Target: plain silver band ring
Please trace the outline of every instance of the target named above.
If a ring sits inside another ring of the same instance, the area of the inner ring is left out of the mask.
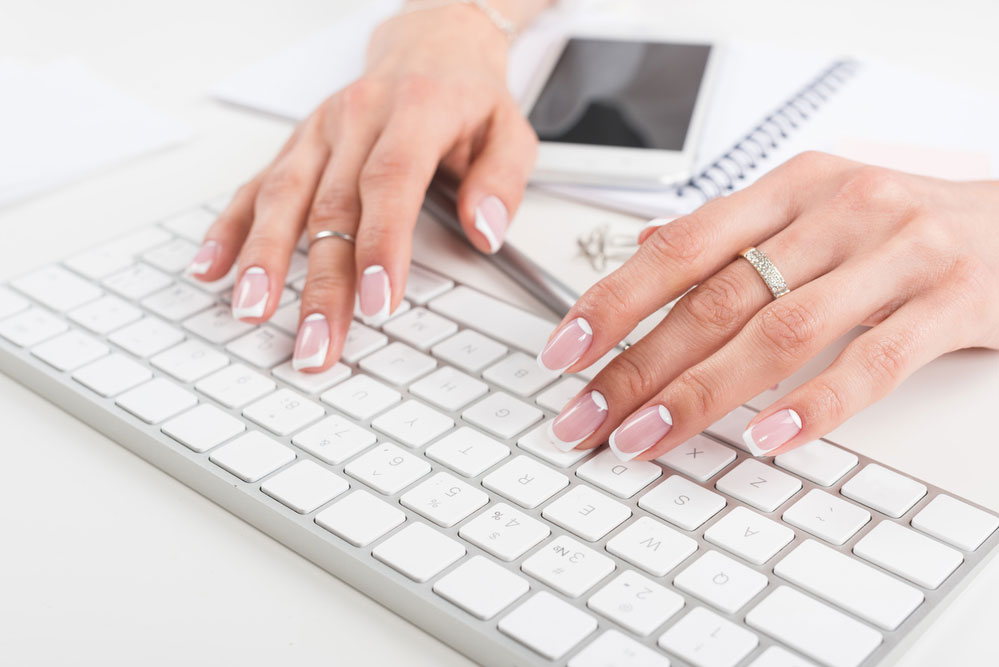
[[[309,251],[315,243],[326,238],[339,238],[352,244],[356,244],[356,239],[351,235],[343,232],[331,230],[322,230],[316,234],[314,238],[309,243]]]
[[[763,252],[754,247],[750,247],[740,253],[738,253],[750,263],[763,279],[775,299],[788,294],[790,291],[785,280],[780,272],[777,268]]]

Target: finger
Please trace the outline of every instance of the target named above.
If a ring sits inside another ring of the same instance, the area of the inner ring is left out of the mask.
[[[233,292],[232,311],[234,318],[253,323],[265,322],[273,313],[279,302],[291,256],[300,235],[316,184],[329,154],[328,145],[322,135],[322,124],[319,114],[314,114],[305,124],[299,141],[264,174],[255,202],[253,223],[239,254],[239,275]]]
[[[483,147],[471,164],[459,189],[457,200],[458,213],[467,237],[476,248],[487,254],[493,254],[501,247],[510,220],[520,204],[529,178],[533,168],[537,150],[537,138],[530,126],[516,107],[512,104],[495,112],[487,133]]]
[[[764,177],[751,187],[708,203],[690,215],[658,228],[625,264],[589,289],[572,308],[538,359],[543,366],[555,371],[567,359],[573,359],[569,370],[580,370],[597,360],[627,335],[642,319],[721,269],[740,251],[774,235],[796,217],[817,188],[826,187],[822,176],[831,163],[825,155],[803,154]],[[550,347],[560,336],[562,329],[582,317],[593,332],[571,348],[565,346],[555,360],[549,360]]]

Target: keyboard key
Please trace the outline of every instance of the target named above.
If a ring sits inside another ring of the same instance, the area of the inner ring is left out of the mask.
[[[849,502],[818,489],[813,489],[783,512],[782,520],[828,542],[837,545],[843,544],[872,519],[869,512]]]
[[[214,348],[195,340],[188,340],[154,356],[150,360],[150,364],[182,382],[194,382],[207,375],[229,364],[229,358]]]
[[[911,521],[912,527],[965,551],[975,551],[999,526],[999,518],[975,507],[944,494],[940,494],[927,504]]]
[[[228,192],[217,196],[203,205],[208,210],[216,214],[220,214],[226,209],[233,199],[236,194],[233,192]]]
[[[234,363],[198,381],[194,388],[229,408],[239,408],[266,395],[275,390],[277,385],[269,378],[240,363]]]
[[[195,243],[200,244],[209,228],[214,221],[216,216],[206,209],[197,208],[175,216],[162,222],[162,226],[175,234]]]
[[[632,513],[628,507],[585,485],[578,485],[544,508],[542,514],[544,518],[588,541],[592,542],[600,539],[630,517]]]
[[[272,375],[286,382],[295,388],[308,394],[318,394],[341,382],[349,377],[351,373],[351,369],[338,361],[327,370],[317,373],[308,373],[296,371],[290,361],[273,368]]]
[[[371,424],[373,428],[412,448],[422,447],[435,438],[450,430],[455,425],[452,419],[430,408],[418,401],[411,399],[375,418]]]
[[[213,297],[206,293],[191,286],[181,283],[176,283],[170,287],[155,293],[142,300],[141,304],[154,313],[170,321],[179,321],[187,318],[213,305],[214,301]]]
[[[554,589],[568,597],[575,598],[581,596],[605,577],[614,571],[615,565],[613,560],[567,536],[563,535],[556,538],[541,548],[533,555],[524,561],[521,567],[522,571],[546,583]]]
[[[194,257],[198,249],[198,245],[181,238],[175,238],[144,253],[141,258],[151,265],[168,273],[177,274],[187,269]]]
[[[267,480],[260,488],[263,492],[300,514],[308,514],[347,491],[349,485],[345,480],[312,461],[304,460],[298,462]]]
[[[465,555],[466,549],[461,544],[420,522],[413,522],[374,548],[372,555],[416,582],[423,583],[435,576]]]
[[[433,587],[434,592],[480,620],[489,620],[522,596],[530,589],[527,579],[516,575],[484,556],[473,557],[437,581]]]
[[[106,334],[112,331],[141,318],[142,314],[139,309],[114,296],[105,296],[77,308],[67,314],[70,319],[91,331],[100,334]]]
[[[717,489],[762,511],[770,512],[776,509],[801,489],[802,483],[795,478],[755,459],[746,459],[718,480],[716,484]]]
[[[298,280],[298,279],[306,277],[308,266],[308,258],[306,252],[293,252],[290,258],[289,265],[286,274],[286,284],[289,284]]]
[[[182,324],[183,327],[212,343],[223,344],[254,329],[255,325],[238,320],[232,317],[231,308],[225,305],[218,305],[185,320]]]
[[[260,368],[270,369],[291,358],[295,342],[293,338],[275,328],[266,326],[258,328],[226,345],[226,350],[245,361]]]
[[[621,498],[630,498],[662,475],[662,468],[655,463],[643,461],[630,461],[623,464],[610,449],[605,449],[577,469],[575,475]]]
[[[138,357],[146,358],[170,348],[184,340],[185,336],[180,330],[154,317],[147,317],[116,331],[109,336],[109,341]]]
[[[618,631],[612,629],[606,631],[567,662],[567,667],[669,667],[670,662],[667,657],[650,649]]]
[[[641,517],[611,539],[606,546],[607,550],[654,576],[663,576],[682,562],[697,550],[697,541],[662,523],[649,517]]]
[[[78,331],[69,331],[43,342],[31,349],[31,353],[38,358],[61,371],[71,371],[108,354],[110,350],[107,346],[90,336]]]
[[[796,448],[791,451],[777,456],[774,460],[775,464],[780,467],[822,486],[830,486],[838,481],[858,464],[858,457],[854,454],[821,440],[816,440]]]
[[[402,343],[395,342],[362,359],[359,364],[362,369],[396,386],[407,386],[436,367],[437,363],[433,358],[415,350]]]
[[[742,435],[750,421],[756,416],[757,412],[744,406],[740,406],[707,428],[705,432],[728,444],[748,452],[743,440]]]
[[[65,263],[76,272],[91,279],[98,279],[131,265],[134,256],[170,239],[170,235],[158,228],[148,227],[115,239],[98,247],[87,250],[68,259]]]
[[[537,396],[536,403],[542,407],[556,413],[560,412],[570,400],[578,394],[586,385],[585,381],[577,377],[563,377],[561,380]]]
[[[927,486],[874,463],[868,465],[842,486],[840,492],[845,496],[892,517],[899,518],[926,494]]]
[[[292,449],[257,431],[251,431],[216,449],[209,457],[211,461],[246,482],[255,482],[293,461],[296,457]]]
[[[831,667],[858,667],[881,644],[883,639],[880,633],[853,618],[787,586],[780,586],[748,613],[745,620],[748,625],[782,642],[809,657]]]
[[[706,530],[703,537],[708,541],[754,564],[761,565],[774,556],[794,539],[794,531],[782,524],[766,518],[747,508],[738,506]]]
[[[776,564],[774,570],[775,574],[824,599],[886,630],[894,630],[922,603],[924,596],[919,590],[846,555],[812,540],[806,540]]]
[[[66,331],[68,327],[65,322],[39,307],[32,307],[0,322],[0,336],[19,346],[30,347]]]
[[[293,436],[293,443],[329,464],[338,465],[377,442],[375,434],[338,415],[333,414]]]
[[[16,313],[26,310],[29,306],[30,302],[6,287],[0,286],[0,319],[6,318]]]
[[[155,378],[126,392],[118,397],[116,404],[140,419],[151,424],[157,424],[197,404],[197,399],[195,395],[183,389],[171,381],[163,378]]]
[[[727,505],[723,497],[696,484],[678,475],[673,475],[640,498],[638,503],[640,507],[688,531],[695,530]]]
[[[344,472],[386,495],[393,495],[428,474],[432,467],[422,458],[406,452],[399,447],[389,443],[383,443],[354,460],[345,467]]]
[[[735,452],[730,448],[702,435],[696,435],[656,459],[659,462],[698,481],[703,482],[713,477],[736,458]]]
[[[516,457],[482,479],[483,486],[528,509],[536,508],[569,484],[568,477],[526,456],[521,455]]]
[[[936,589],[965,560],[960,552],[912,530],[889,521],[882,521],[854,545],[853,552],[860,557],[925,588]]]
[[[149,369],[120,353],[115,353],[102,358],[75,371],[72,377],[83,385],[104,397],[111,397],[134,387],[152,378],[152,374]]]
[[[770,646],[757,657],[748,667],[817,667],[815,664],[802,658],[779,646]]]
[[[315,403],[288,389],[280,389],[245,407],[242,412],[243,416],[277,435],[282,436],[288,435],[302,428],[324,416],[325,411],[319,404]]]
[[[296,336],[298,328],[301,304],[296,298],[281,306],[277,309],[268,322],[289,335]]]
[[[53,310],[61,312],[67,311],[96,299],[102,295],[100,288],[59,266],[48,266],[11,281],[11,286]]]
[[[171,277],[164,273],[145,264],[136,264],[109,276],[102,283],[106,288],[122,297],[132,300],[138,300],[167,287],[172,283]]]
[[[320,398],[324,402],[331,405],[357,420],[366,420],[401,400],[401,394],[397,391],[386,386],[364,375],[357,375],[337,385],[323,393]]]
[[[579,449],[573,449],[566,452],[559,450],[554,444],[549,433],[550,419],[519,438],[517,445],[518,447],[557,467],[566,468],[591,454],[595,450]]]
[[[587,603],[588,607],[623,626],[632,632],[641,636],[649,635],[683,608],[685,600],[675,592],[632,570],[625,570],[594,594]]]
[[[457,329],[457,324],[423,308],[413,308],[412,310],[389,321],[382,327],[383,331],[422,351],[427,351],[434,345],[455,333]]]
[[[533,395],[551,383],[557,378],[558,374],[541,368],[535,358],[519,352],[515,352],[509,356],[486,369],[483,373],[483,378],[488,381],[519,396],[525,397]]]
[[[735,614],[768,585],[768,577],[716,551],[707,551],[674,578],[674,586],[728,614]]]
[[[677,655],[697,667],[734,667],[758,645],[758,637],[744,628],[702,607],[696,607],[661,636],[658,641],[660,647]]]
[[[320,512],[315,519],[316,523],[356,547],[363,547],[375,541],[405,521],[407,517],[402,510],[383,501],[364,490],[357,490]]]
[[[484,395],[488,392],[488,385],[451,367],[442,367],[410,386],[410,393],[426,400],[448,411],[456,411]]]
[[[504,503],[495,503],[459,529],[459,536],[503,561],[513,561],[521,556],[544,539],[550,534],[550,529],[543,523]]]
[[[242,422],[214,406],[207,404],[201,404],[163,423],[162,431],[184,445],[196,452],[201,453],[207,451],[245,431],[245,426]]]
[[[439,472],[401,496],[400,503],[439,525],[448,528],[458,523],[489,502],[489,495],[445,472]]]
[[[356,363],[365,356],[387,345],[389,339],[384,334],[352,320],[349,327],[340,359],[348,363]]]
[[[462,413],[463,419],[503,439],[510,439],[541,419],[544,415],[541,411],[512,397],[504,392],[495,391]]]
[[[500,620],[498,626],[499,630],[549,660],[555,660],[562,657],[597,629],[597,622],[593,617],[547,592],[542,591],[535,594],[509,614]]]
[[[520,309],[505,302],[465,286],[459,286],[429,302],[429,308],[463,325],[483,331],[500,342],[528,352],[533,357],[537,356],[544,347],[556,324]]]
[[[510,455],[510,449],[497,441],[469,427],[461,427],[428,447],[424,452],[427,457],[448,467],[466,477],[476,477],[497,463]]]
[[[454,285],[453,281],[413,263],[409,268],[404,297],[416,305],[423,305],[430,300],[451,289]]]
[[[477,332],[467,329],[434,346],[431,351],[433,355],[469,373],[477,373],[507,353],[507,347]]]

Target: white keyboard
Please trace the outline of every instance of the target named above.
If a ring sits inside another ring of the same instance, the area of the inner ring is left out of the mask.
[[[281,309],[270,323],[256,327],[231,319],[228,302],[232,276],[206,286],[182,275],[214,213],[211,203],[0,285],[0,369],[226,508],[480,663],[491,665],[568,665],[572,667],[773,667],[874,665],[899,652],[917,628],[997,550],[999,519],[994,514],[829,442],[817,441],[771,460],[753,459],[741,447],[741,432],[753,412],[744,406],[655,462],[618,462],[608,450],[560,452],[547,440],[545,425],[586,380],[544,373],[534,360],[554,324],[414,265],[402,308],[380,330],[354,322],[340,363],[320,375],[298,374],[290,366],[305,256],[297,252]]]

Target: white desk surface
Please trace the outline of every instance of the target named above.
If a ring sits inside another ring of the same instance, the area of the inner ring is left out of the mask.
[[[0,376],[4,481],[0,486],[0,661],[11,664],[214,664],[469,665],[465,658],[7,378]],[[72,54],[119,85],[187,120],[198,136],[185,146],[140,159],[0,212],[0,279],[9,277],[233,187],[271,156],[289,130],[287,124],[213,103],[206,94],[213,85],[248,62],[280,49],[334,19],[348,3],[325,0],[255,2],[175,0],[168,3],[42,1],[6,3],[0,23],[0,56],[43,62]],[[880,57],[999,92],[997,76],[999,5],[988,0],[933,3],[847,1],[822,5],[785,1],[668,2],[649,0],[647,12],[675,35],[720,39],[753,36],[783,44]],[[861,451],[992,508],[999,509],[999,447],[994,414],[999,396],[999,353],[968,351],[946,356],[915,375],[892,396],[846,424],[832,436]],[[994,635],[999,612],[999,563],[993,563],[904,657],[903,665],[999,664],[999,644]],[[519,223],[562,224],[607,215],[531,197]],[[475,280],[512,299],[526,299],[489,268],[475,270]],[[449,267],[470,276],[476,261],[450,251]],[[419,241],[420,254],[436,242],[456,245],[427,229]]]

